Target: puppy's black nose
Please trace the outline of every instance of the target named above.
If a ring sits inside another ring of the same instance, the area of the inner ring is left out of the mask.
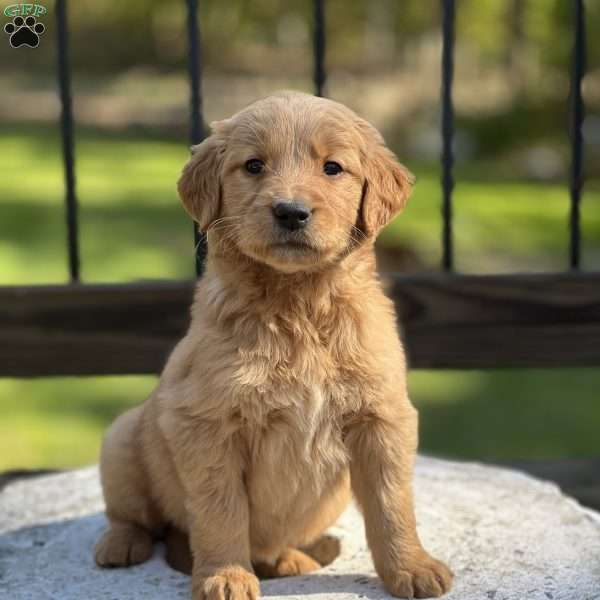
[[[299,230],[305,227],[310,220],[311,215],[311,211],[305,204],[298,202],[278,202],[273,208],[273,213],[278,224],[282,227],[291,231]]]

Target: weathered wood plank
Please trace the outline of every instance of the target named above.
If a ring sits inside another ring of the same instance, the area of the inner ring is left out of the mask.
[[[385,279],[400,317],[411,366],[415,368],[457,368],[583,366],[600,365],[600,273],[583,274],[476,276],[430,274],[415,276],[391,276]],[[133,284],[0,287],[0,376],[13,376],[156,373],[160,370],[170,350],[187,327],[194,282],[143,282]]]
[[[600,273],[562,273],[537,275],[470,276],[434,275],[392,279],[391,291],[403,329],[411,365],[418,368],[552,367],[557,366],[587,366],[600,365]]]
[[[185,331],[189,321],[189,309],[194,288],[192,282],[144,282],[133,284],[14,287],[0,288],[0,375],[17,376],[120,374],[155,373],[160,371],[172,347]]]

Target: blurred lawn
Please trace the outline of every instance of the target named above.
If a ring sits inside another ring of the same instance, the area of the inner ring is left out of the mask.
[[[178,203],[175,184],[188,153],[185,141],[130,131],[105,133],[80,127],[76,135],[77,187],[80,204],[80,231],[83,280],[90,282],[193,276],[191,222]],[[564,185],[494,179],[494,165],[472,164],[463,169],[459,164],[455,194],[455,231],[457,268],[470,272],[535,271],[566,268],[568,252],[568,193]],[[67,278],[61,149],[56,127],[13,126],[0,129],[0,262],[0,284],[65,282]],[[409,164],[417,176],[416,190],[405,212],[380,237],[381,244],[392,246],[400,240],[414,248],[428,267],[436,268],[440,261],[440,199],[439,172],[435,166]],[[583,267],[600,264],[600,183],[596,180],[586,185],[582,214],[584,246]]]
[[[193,275],[192,226],[177,200],[175,182],[188,153],[185,142],[140,132],[104,133],[80,127],[77,131],[77,170],[81,215],[82,274],[85,281],[122,281],[146,278],[189,278]],[[422,450],[467,458],[576,456],[597,453],[600,427],[600,372],[590,369],[561,369],[549,371],[413,372],[410,379],[413,400],[421,412]],[[102,431],[117,413],[147,396],[155,380],[152,376],[23,380],[0,380],[0,470],[13,467],[68,467],[95,461]],[[566,265],[568,196],[564,186],[495,179],[493,165],[471,165],[467,170],[459,166],[455,200],[456,261],[461,270],[484,272],[562,269]],[[61,283],[67,280],[60,140],[54,127],[13,126],[0,129],[0,285],[23,283]],[[431,269],[440,263],[439,172],[431,165],[410,165],[419,181],[406,213],[384,232],[381,243],[393,246],[399,239],[413,247]],[[600,265],[600,188],[596,182],[587,185],[583,207],[584,266]]]
[[[77,189],[80,200],[80,229],[82,276],[87,281],[120,281],[133,279],[192,276],[192,223],[180,206],[174,185],[188,154],[185,144],[132,134],[110,135],[84,130],[77,137]],[[56,128],[30,127],[12,127],[0,135],[0,152],[3,156],[0,187],[2,198],[0,225],[0,284],[65,282],[67,278],[63,175],[60,140]]]

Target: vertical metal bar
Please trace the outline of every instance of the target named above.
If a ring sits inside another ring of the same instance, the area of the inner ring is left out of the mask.
[[[574,43],[572,61],[570,97],[570,128],[571,146],[570,193],[571,204],[570,211],[570,267],[578,270],[580,266],[581,244],[580,208],[583,183],[583,138],[582,127],[584,115],[584,107],[582,95],[582,81],[585,72],[586,50],[584,10],[584,0],[573,0],[574,18]]]
[[[69,271],[71,282],[78,282],[80,278],[80,267],[78,229],[78,207],[75,186],[75,169],[73,123],[71,88],[71,78],[69,58],[67,8],[67,0],[56,0],[57,43],[58,49],[58,79],[61,107],[61,114],[60,118],[62,141],[65,187],[66,217]]]
[[[314,34],[313,38],[314,68],[313,77],[315,93],[316,96],[323,96],[326,77],[324,64],[326,44],[324,4],[324,0],[314,0]]]
[[[442,0],[442,83],[441,90],[442,112],[442,152],[441,156],[442,168],[442,190],[443,198],[442,205],[443,227],[442,235],[443,249],[442,266],[445,271],[452,271],[454,264],[452,226],[452,194],[454,183],[452,170],[454,161],[453,150],[454,122],[454,115],[452,99],[452,90],[454,66],[453,62],[455,17],[455,0]]]
[[[205,138],[203,118],[201,87],[201,71],[202,67],[201,46],[201,36],[198,21],[198,0],[186,0],[187,12],[188,58],[188,71],[190,87],[190,141],[193,146],[199,143]],[[199,232],[197,223],[194,223],[194,235],[195,265],[197,277],[202,275],[207,248],[205,235]]]

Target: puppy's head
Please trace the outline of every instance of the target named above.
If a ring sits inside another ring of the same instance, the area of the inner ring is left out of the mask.
[[[232,244],[243,254],[285,272],[315,269],[334,260],[358,245],[370,240],[403,208],[410,193],[412,177],[385,145],[381,136],[372,126],[339,103],[299,93],[283,93],[257,101],[231,118],[212,124],[213,134],[196,147],[178,183],[178,189],[186,210],[208,234],[209,243]]]

